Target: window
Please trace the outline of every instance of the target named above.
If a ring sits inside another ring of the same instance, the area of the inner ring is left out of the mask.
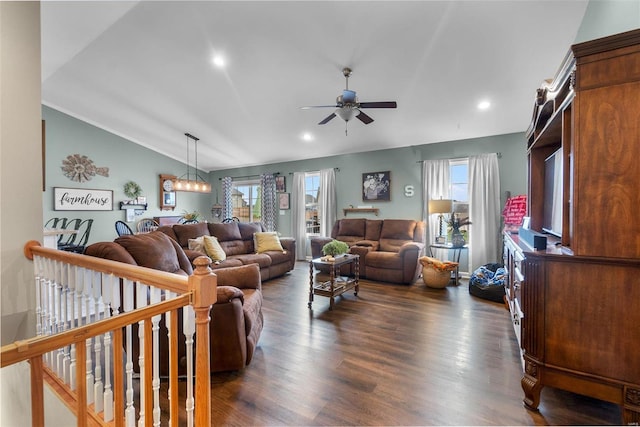
[[[231,196],[232,200],[232,216],[236,217],[242,222],[259,222],[261,219],[261,186],[259,180],[252,180],[250,181],[234,181],[232,184],[232,192]]]
[[[320,228],[318,204],[318,200],[320,185],[320,176],[319,172],[307,172],[305,175],[305,213],[306,229],[307,235],[318,235],[320,232]]]
[[[450,161],[450,192],[453,202],[453,212],[457,214],[461,219],[469,216],[469,184],[468,159],[462,160],[454,160]],[[464,237],[468,240],[468,235]]]

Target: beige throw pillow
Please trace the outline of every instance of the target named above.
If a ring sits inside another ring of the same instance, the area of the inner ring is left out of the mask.
[[[254,235],[254,246],[257,254],[269,251],[276,251],[285,252],[280,242],[277,232],[255,232]]]
[[[191,250],[205,253],[204,244],[204,236],[202,236],[195,239],[188,239],[188,249]]]
[[[226,254],[215,236],[203,236],[204,240],[204,246],[206,254],[214,261],[224,261],[226,258]]]

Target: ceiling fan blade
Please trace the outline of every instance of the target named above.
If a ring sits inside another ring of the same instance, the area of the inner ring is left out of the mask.
[[[327,117],[317,124],[321,125],[325,124],[331,120],[335,117],[337,116],[335,115],[337,114],[333,113]]]
[[[365,124],[368,124],[374,121],[371,117],[364,113],[365,112],[360,111],[358,115],[356,117]]]
[[[300,107],[301,109],[305,109],[322,108],[339,108],[340,106],[335,104],[333,105],[326,105],[310,106],[306,106]]]
[[[394,101],[388,101],[386,102],[362,102],[358,104],[359,108],[397,108],[397,103]]]

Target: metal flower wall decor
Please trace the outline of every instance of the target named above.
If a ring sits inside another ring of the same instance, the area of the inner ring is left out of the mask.
[[[109,167],[99,167],[95,166],[94,162],[85,155],[74,154],[72,155],[68,155],[62,162],[62,170],[64,175],[72,181],[81,182],[85,182],[91,180],[96,175],[100,175],[105,177],[109,176]]]

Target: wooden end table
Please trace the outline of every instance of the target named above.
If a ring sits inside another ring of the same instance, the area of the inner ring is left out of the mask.
[[[308,307],[311,308],[313,300],[315,295],[325,296],[330,298],[330,305],[329,310],[333,309],[335,297],[340,295],[351,289],[355,289],[353,293],[357,296],[359,288],[359,255],[347,254],[344,256],[337,256],[334,261],[324,261],[320,258],[313,259],[309,262],[310,270],[310,278]],[[330,271],[330,279],[326,281],[315,283],[314,276],[314,266],[315,264],[328,266]],[[353,264],[354,268],[354,278],[342,278],[339,274],[340,267],[348,264]]]

